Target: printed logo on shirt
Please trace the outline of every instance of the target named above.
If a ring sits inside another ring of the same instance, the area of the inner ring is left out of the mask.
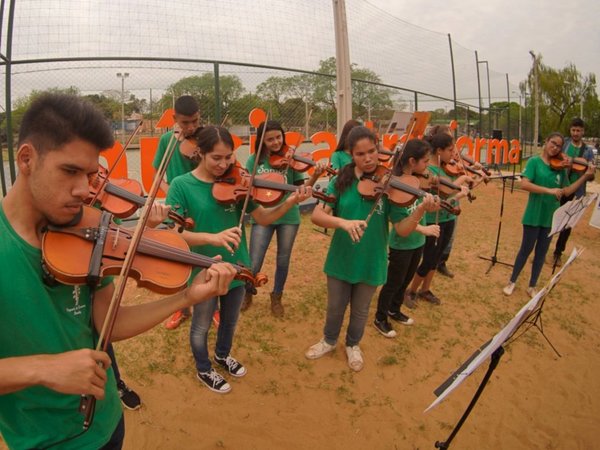
[[[80,305],[80,299],[81,291],[80,286],[74,286],[73,289],[72,295],[74,302],[74,306],[72,307],[67,307],[66,310],[67,312],[72,314],[75,316],[81,315],[86,307],[86,305]]]
[[[559,186],[561,186],[562,182],[562,181],[561,177],[562,178],[560,173],[558,173],[556,174],[555,183]]]
[[[231,213],[235,213],[237,209],[235,208],[237,208],[235,203],[229,205],[224,207],[224,212]]]
[[[417,208],[418,207],[417,202],[413,202],[408,208],[408,211],[409,215],[413,215],[412,214]]]
[[[384,199],[380,198],[377,203],[377,206],[375,210],[375,213],[379,215],[383,215],[384,213],[384,209],[383,200]]]
[[[263,166],[259,166],[256,173],[257,175],[269,173],[277,173],[283,176],[284,178],[284,183],[287,183],[287,169],[283,170],[281,169],[267,168]]]

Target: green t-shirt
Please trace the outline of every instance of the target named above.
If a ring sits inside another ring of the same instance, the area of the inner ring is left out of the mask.
[[[167,196],[166,203],[173,206],[176,211],[194,220],[195,225],[192,231],[216,234],[227,229],[238,226],[243,204],[222,205],[215,200],[212,194],[213,183],[209,183],[199,180],[190,172],[175,179],[171,185]],[[223,247],[217,247],[209,245],[192,246],[191,250],[196,253],[211,257],[218,255],[222,256],[223,261],[241,264],[250,268],[250,260],[246,240],[244,227],[242,230],[242,238],[239,246],[233,255]],[[240,280],[234,280],[229,289],[245,284]],[[253,211],[257,206],[250,200],[247,212]],[[194,268],[190,282],[193,277],[203,268]]]
[[[331,156],[330,161],[331,167],[336,170],[340,169],[351,162],[352,162],[352,156],[346,151],[341,150],[339,151],[334,151]]]
[[[61,285],[50,287],[42,283],[41,250],[30,245],[17,234],[9,223],[0,204],[0,315],[2,322],[0,329],[0,358],[15,357],[42,354],[55,354],[85,348],[93,348],[97,337],[91,326],[91,306],[88,287]],[[42,448],[80,433],[82,429],[83,417],[78,411],[80,396],[63,394],[41,386],[33,386],[10,394],[0,395],[0,432],[10,448]],[[122,414],[113,371],[109,367],[105,399],[97,402],[93,424],[86,433],[57,447],[63,449],[97,449],[107,443],[115,429]]]
[[[433,212],[427,212],[425,215],[427,224],[445,223],[456,219],[456,215],[453,214],[444,209],[440,209],[439,211]],[[434,175],[442,177],[449,178],[451,182],[455,179],[447,176],[441,167],[432,165],[429,165],[428,168],[430,172]],[[435,187],[432,191],[432,194],[436,195],[436,190]]]
[[[560,205],[560,201],[553,195],[547,194],[529,193],[527,205],[522,220],[522,224],[531,226],[551,228],[552,223],[552,218],[555,211]],[[570,183],[563,184],[567,179],[565,170],[557,171],[553,170],[549,165],[544,162],[541,156],[537,155],[530,158],[527,162],[525,169],[522,173],[523,176],[536,185],[548,188],[561,188]]]
[[[267,158],[263,162],[258,164],[256,175],[259,175],[267,173],[276,173],[281,174],[284,178],[284,183],[295,185],[302,184],[305,179],[305,175],[290,168],[284,169],[276,169],[271,167]],[[272,225],[285,224],[300,224],[300,211],[298,205],[294,205],[292,208],[276,221],[272,223]],[[252,172],[255,160],[255,154],[251,154],[246,163],[246,167],[249,172]],[[291,193],[283,195],[282,201],[284,201]],[[254,223],[253,218],[250,223]]]
[[[422,233],[415,231],[411,232],[408,236],[404,237],[400,236],[396,232],[393,226],[390,234],[389,247],[398,250],[411,250],[421,248],[425,243],[426,238]],[[398,207],[398,216],[400,220],[402,220],[410,216],[415,210],[420,203],[422,203],[422,199],[417,199],[413,204],[407,207]],[[420,225],[425,226],[426,224],[424,214],[419,223]]]
[[[177,142],[171,159],[167,167],[166,174],[167,184],[171,184],[174,178],[189,172],[195,168],[196,164],[181,154],[179,147],[179,142]],[[153,161],[153,168],[158,169],[173,134],[173,130],[162,135],[159,141],[159,145]]]
[[[380,201],[359,243],[354,243],[348,233],[341,229],[335,229],[324,266],[324,272],[330,276],[351,283],[363,283],[375,286],[383,285],[386,281],[387,273],[387,245],[389,233],[388,218],[394,223],[401,220],[399,208],[389,204],[385,196]],[[336,204],[327,204],[332,208],[335,216],[351,220],[365,220],[373,205],[373,201],[364,199],[357,190],[358,179],[340,195],[335,187],[335,176],[328,185],[327,192],[337,198]]]

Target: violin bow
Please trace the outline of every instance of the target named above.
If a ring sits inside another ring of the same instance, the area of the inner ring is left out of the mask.
[[[249,202],[254,181],[256,173],[258,166],[259,159],[261,155],[263,146],[266,126],[268,119],[269,114],[267,113],[263,122],[264,123],[263,130],[259,144],[258,149],[255,155],[255,158],[249,182],[248,190],[246,195],[244,199],[244,203],[242,209],[238,226],[239,229],[242,230],[244,218]]]
[[[392,157],[390,170],[387,177],[384,182],[382,189],[378,193],[373,201],[374,202],[369,213],[365,219],[365,222],[368,224],[371,218],[375,212],[377,208],[379,202],[382,197],[389,186],[389,184],[391,181],[395,168],[399,161],[404,149],[404,147],[410,138],[413,132],[417,123],[417,118],[413,115],[410,120],[410,127],[406,139],[404,143],[399,143],[396,147],[394,154]]]
[[[156,197],[161,181],[166,173],[166,169],[175,149],[176,145],[179,140],[179,134],[174,131],[168,144],[166,150],[147,197],[128,248],[121,270],[115,282],[115,287],[97,343],[96,350],[106,351],[110,342],[119,307],[125,290],[127,280],[127,276],[131,270],[132,264],[151,210],[152,205]],[[85,415],[83,427],[86,431],[92,424],[95,407],[96,398],[92,396],[86,396],[80,408]]]
[[[144,121],[140,121],[135,130],[131,133],[122,149],[119,153],[113,165],[107,171],[106,177],[102,180],[100,185],[92,199],[89,205],[94,205],[100,193],[107,183],[110,176],[115,169],[131,143],[133,139],[141,129]]]

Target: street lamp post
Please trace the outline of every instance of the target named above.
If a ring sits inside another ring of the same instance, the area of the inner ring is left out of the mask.
[[[124,108],[125,100],[125,95],[124,84],[125,80],[129,75],[129,73],[125,72],[123,73],[116,73],[117,77],[121,79],[121,115],[122,120],[121,122],[122,138],[123,142],[125,138],[125,112]]]

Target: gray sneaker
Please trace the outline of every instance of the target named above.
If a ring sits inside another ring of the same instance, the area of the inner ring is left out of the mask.
[[[405,293],[403,304],[407,306],[408,308],[413,309],[417,308],[417,295],[415,292],[407,291]]]

